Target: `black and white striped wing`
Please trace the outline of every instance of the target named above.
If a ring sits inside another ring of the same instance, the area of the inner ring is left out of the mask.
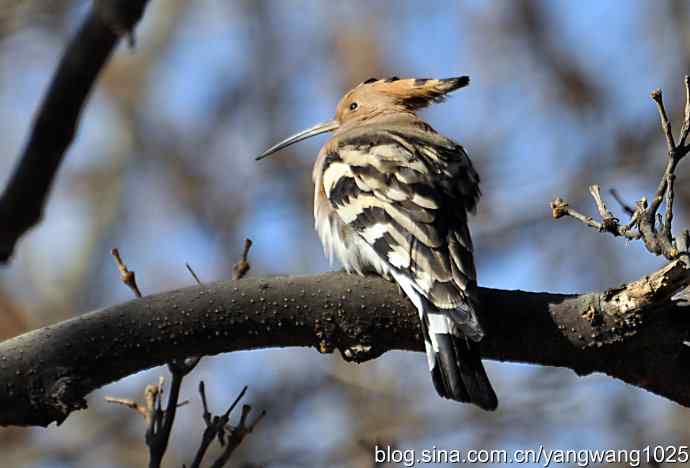
[[[474,301],[475,271],[472,254],[472,243],[467,224],[467,212],[473,210],[479,197],[478,176],[462,147],[436,133],[417,131],[408,132],[379,129],[344,134],[337,143],[328,148],[321,179],[326,197],[343,222],[359,234],[375,251],[378,256],[398,272],[409,278],[417,290],[439,309],[459,309]]]

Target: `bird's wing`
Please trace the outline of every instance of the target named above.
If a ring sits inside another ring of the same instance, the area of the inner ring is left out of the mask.
[[[342,135],[326,148],[326,156],[321,169],[321,184],[328,201],[341,219],[371,245],[379,257],[411,280],[415,288],[435,306],[440,309],[458,309],[474,301],[476,278],[472,252],[472,243],[467,224],[467,212],[473,210],[479,197],[478,176],[462,147],[432,131],[383,129],[375,129]]]

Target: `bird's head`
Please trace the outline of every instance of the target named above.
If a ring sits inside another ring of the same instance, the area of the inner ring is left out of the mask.
[[[319,134],[336,130],[343,127],[355,126],[380,115],[388,113],[403,112],[412,113],[433,103],[442,102],[450,92],[468,85],[470,77],[462,76],[443,79],[422,79],[408,78],[402,79],[395,77],[380,80],[372,78],[365,81],[345,94],[337,105],[335,119],[314,126],[298,133],[278,143],[267,150],[255,159],[262,159],[290,145]]]

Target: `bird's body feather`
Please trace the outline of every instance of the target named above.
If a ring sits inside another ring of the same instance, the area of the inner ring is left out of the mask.
[[[403,127],[399,116],[393,121],[383,119],[339,135],[321,150],[314,169],[316,226],[329,256],[335,255],[347,269],[361,274],[368,270],[391,277],[392,270],[409,278],[417,291],[438,308],[455,310],[462,305],[476,301],[474,294],[476,278],[472,254],[472,243],[467,224],[467,212],[473,210],[479,195],[478,177],[462,147],[435,132],[425,124],[425,130],[418,130],[411,124],[416,117],[409,115]],[[480,339],[483,334],[472,311],[465,319],[468,335]]]

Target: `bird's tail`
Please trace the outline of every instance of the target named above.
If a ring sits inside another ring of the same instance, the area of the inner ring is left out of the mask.
[[[496,395],[491,385],[481,361],[478,342],[484,335],[471,304],[466,304],[454,310],[438,309],[416,290],[412,282],[405,276],[396,272],[392,272],[393,277],[413,303],[419,312],[429,367],[431,372],[433,383],[440,396],[462,402],[473,403],[486,410],[494,410],[498,404]]]
[[[479,343],[467,338],[456,329],[451,318],[438,309],[430,310],[432,306],[420,308],[420,316],[424,333],[426,351],[433,382],[438,393],[443,397],[462,402],[470,402],[486,410],[494,410],[498,406],[497,398],[486,373],[481,360],[479,350]]]

